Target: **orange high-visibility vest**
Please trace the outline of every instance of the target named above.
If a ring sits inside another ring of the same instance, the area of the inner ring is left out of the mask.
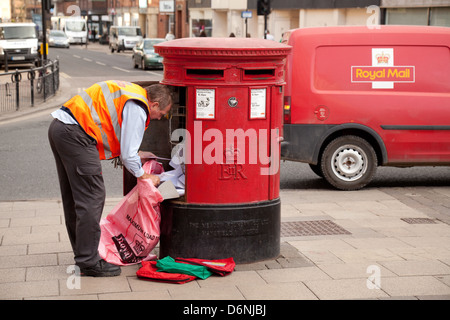
[[[64,107],[68,108],[76,120],[86,133],[97,141],[97,147],[99,154],[101,160],[110,159],[120,156],[120,135],[122,123],[122,112],[125,104],[128,100],[133,99],[141,102],[146,106],[145,110],[147,114],[146,130],[150,121],[150,110],[147,98],[146,90],[139,86],[128,82],[111,80],[97,83],[74,97],[64,104]]]

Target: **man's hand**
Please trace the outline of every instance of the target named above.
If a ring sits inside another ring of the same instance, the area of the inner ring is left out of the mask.
[[[160,178],[158,176],[146,173],[145,173],[140,177],[137,179],[151,179],[152,183],[157,187],[160,183]]]

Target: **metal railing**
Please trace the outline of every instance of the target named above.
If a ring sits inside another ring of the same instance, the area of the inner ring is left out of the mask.
[[[11,72],[0,73],[0,113],[4,113],[12,111],[17,111],[23,107],[33,107],[37,104],[44,102],[49,98],[56,94],[60,84],[59,77],[59,60],[47,60],[42,66],[30,69],[20,70],[17,69]]]

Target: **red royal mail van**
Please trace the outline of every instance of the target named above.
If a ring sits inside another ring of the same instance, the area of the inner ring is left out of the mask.
[[[281,153],[282,159],[309,163],[314,172],[323,177],[334,187],[344,190],[355,190],[363,187],[371,181],[378,166],[450,165],[450,28],[410,26],[380,26],[378,30],[366,27],[343,26],[299,29],[286,32],[282,41],[294,47],[287,61],[284,120],[284,140]]]

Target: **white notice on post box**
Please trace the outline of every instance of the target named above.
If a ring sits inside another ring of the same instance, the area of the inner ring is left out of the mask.
[[[266,90],[265,88],[263,89],[251,89],[251,93],[250,114],[250,119],[265,118],[266,116]]]
[[[196,119],[215,119],[215,89],[196,89]]]

